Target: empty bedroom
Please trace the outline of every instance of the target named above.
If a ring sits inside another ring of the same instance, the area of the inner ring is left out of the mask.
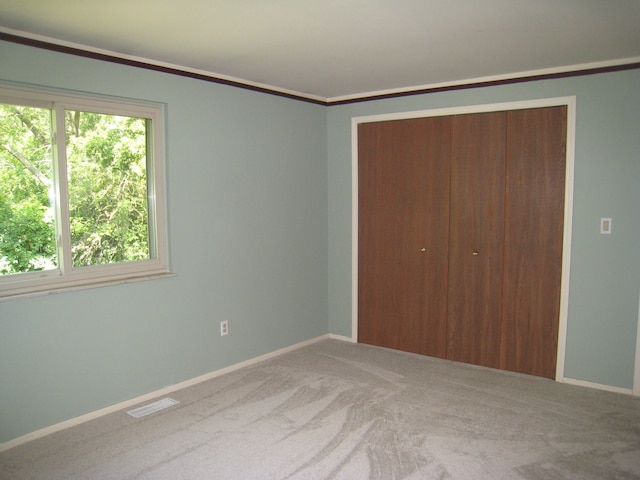
[[[330,1],[188,0],[92,2],[34,0],[0,3],[0,479],[193,479],[632,479],[640,476],[640,0]]]

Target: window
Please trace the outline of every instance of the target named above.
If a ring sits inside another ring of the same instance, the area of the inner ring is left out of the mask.
[[[163,109],[159,105],[126,102],[0,86],[0,298],[151,277],[167,273],[163,162]]]

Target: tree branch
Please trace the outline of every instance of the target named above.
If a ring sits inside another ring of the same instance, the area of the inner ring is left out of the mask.
[[[19,152],[15,151],[10,145],[2,145],[2,147],[12,155],[24,165],[36,178],[39,181],[46,186],[50,187],[52,182],[36,167],[23,155]]]
[[[28,117],[21,111],[17,108],[13,107],[8,108],[16,115],[23,125],[27,127],[38,140],[41,144],[45,145],[49,143],[46,137]]]

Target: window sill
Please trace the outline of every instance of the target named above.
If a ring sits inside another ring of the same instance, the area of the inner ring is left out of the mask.
[[[8,294],[5,296],[0,296],[0,303],[5,302],[41,296],[54,295],[61,293],[118,285],[144,281],[175,277],[178,274],[168,272],[138,276],[131,276],[119,278],[111,278],[107,280],[95,279],[97,280],[87,280],[82,283],[73,285],[58,286],[50,285],[41,290],[12,294]]]

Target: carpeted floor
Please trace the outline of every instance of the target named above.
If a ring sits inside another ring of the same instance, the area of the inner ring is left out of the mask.
[[[192,480],[217,479],[474,479],[640,479],[640,398],[566,385],[547,380],[481,368],[373,347],[326,340],[169,395],[182,403],[138,420],[121,411],[0,453],[0,479]]]

